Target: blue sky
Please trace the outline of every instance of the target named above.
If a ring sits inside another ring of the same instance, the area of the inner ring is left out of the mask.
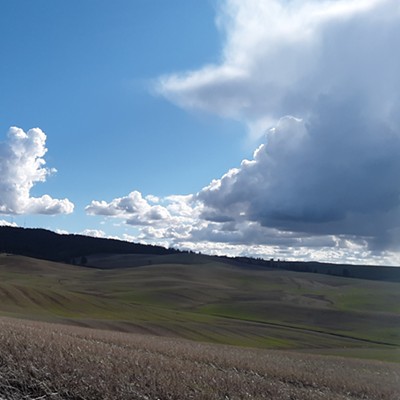
[[[189,193],[199,190],[213,178],[221,174],[233,164],[240,162],[243,151],[243,128],[234,122],[185,112],[152,92],[153,82],[159,75],[179,69],[190,69],[203,62],[211,62],[219,58],[220,36],[214,23],[216,3],[212,1],[175,1],[169,4],[157,1],[96,1],[59,2],[45,1],[24,1],[8,2],[1,5],[1,47],[4,61],[0,64],[1,94],[1,130],[4,137],[10,126],[16,125],[26,130],[39,126],[47,135],[47,165],[57,169],[57,174],[32,189],[32,194],[38,196],[51,191],[53,197],[67,197],[73,200],[79,218],[69,217],[62,220],[71,229],[82,229],[92,220],[82,221],[84,207],[92,200],[93,194],[109,200],[126,192],[127,187],[161,196],[173,193]],[[25,216],[26,221],[54,228],[59,224],[52,219]],[[231,151],[225,157],[219,156],[228,143]]]
[[[400,6],[396,0],[293,0],[249,0],[176,0],[169,2],[150,0],[16,1],[0,3],[0,173],[0,221],[6,223],[154,243],[212,253],[241,254],[292,259],[398,264],[400,229],[400,123],[399,76],[400,58],[395,50],[400,32]]]

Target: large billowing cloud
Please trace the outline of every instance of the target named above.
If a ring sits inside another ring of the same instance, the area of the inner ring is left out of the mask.
[[[253,160],[242,165],[201,191],[197,197],[208,207],[208,219],[226,219],[255,221],[266,227],[273,227],[286,231],[323,235],[328,234],[362,237],[373,247],[383,248],[396,246],[399,237],[400,207],[400,55],[397,49],[400,35],[400,3],[396,0],[291,0],[254,0],[247,2],[228,0],[223,3],[219,21],[226,34],[226,42],[221,63],[183,74],[170,75],[161,79],[159,89],[166,97],[183,107],[199,109],[243,120],[253,134],[266,133],[266,142],[257,151]]]
[[[317,235],[343,235],[360,238],[368,242],[371,248],[390,248],[398,246],[400,215],[400,136],[382,126],[375,132],[372,122],[363,124],[359,121],[354,122],[365,127],[359,134],[344,128],[340,122],[347,118],[358,118],[347,115],[344,109],[341,121],[320,121],[309,124],[291,117],[286,117],[269,133],[267,143],[260,146],[251,161],[244,160],[238,169],[234,169],[202,190],[196,197],[206,206],[202,216],[209,220],[254,221],[265,227],[273,227],[279,230]],[[326,138],[321,131],[330,133]]]
[[[47,194],[40,197],[34,197],[30,196],[30,192],[33,186],[39,182],[44,182],[49,174],[56,171],[52,169],[45,168],[45,163],[44,156],[47,151],[45,146],[46,136],[39,128],[30,129],[26,134],[21,128],[11,127],[8,133],[7,140],[0,143],[0,214],[7,214],[11,215],[24,214],[49,214],[72,213],[74,206],[68,199],[54,199]]]
[[[400,29],[399,19],[400,3],[396,0],[250,0],[245,2],[240,0],[224,0],[218,20],[226,38],[221,63],[217,65],[209,65],[197,70],[162,77],[157,86],[159,92],[175,103],[186,108],[197,109],[245,121],[252,132],[258,135],[262,134],[282,117],[288,115],[309,119],[325,99],[330,100],[323,111],[329,111],[333,120],[335,110],[341,112],[340,107],[362,108],[366,112],[381,117],[389,117],[399,123],[399,118],[393,105],[399,100],[398,87],[400,78],[398,72],[400,58],[396,50]]]
[[[217,21],[224,35],[225,41],[220,63],[203,67],[197,70],[165,76],[158,80],[157,91],[181,107],[215,114],[244,122],[253,138],[265,138],[251,160],[247,160],[195,194],[186,198],[186,206],[192,208],[191,220],[179,220],[177,214],[166,216],[164,222],[170,222],[169,228],[147,217],[152,205],[142,206],[144,211],[127,220],[141,225],[144,238],[162,238],[177,243],[178,239],[170,230],[179,228],[182,233],[179,244],[220,243],[221,248],[247,246],[269,246],[271,255],[277,249],[290,255],[318,254],[318,258],[357,260],[400,250],[400,52],[396,51],[400,34],[400,3],[396,0],[224,0],[221,4]],[[110,208],[114,202],[103,206],[104,210]],[[146,228],[144,220],[151,222]]]

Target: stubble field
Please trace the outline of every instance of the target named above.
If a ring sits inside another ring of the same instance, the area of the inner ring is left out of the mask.
[[[98,330],[45,323],[0,318],[0,394],[7,399],[85,399],[89,400],[112,399],[258,399],[286,400],[305,399],[315,400],[368,399],[394,400],[399,398],[400,368],[398,364],[373,361],[357,360],[281,351],[252,349],[200,343],[179,339]]]

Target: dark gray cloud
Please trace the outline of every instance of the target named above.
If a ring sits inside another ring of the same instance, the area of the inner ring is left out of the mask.
[[[212,221],[216,221],[215,215],[219,214],[238,221],[245,220],[258,222],[263,226],[288,231],[307,233],[315,235],[350,235],[363,237],[372,244],[391,245],[396,242],[392,238],[400,221],[400,180],[400,137],[386,126],[377,128],[367,121],[355,119],[355,113],[351,112],[351,118],[345,121],[347,107],[340,114],[344,117],[338,121],[332,121],[328,118],[316,118],[308,124],[290,117],[284,118],[268,136],[268,143],[262,146],[255,152],[254,160],[243,162],[240,168],[232,171],[200,192],[197,197],[207,207],[202,217],[213,215]]]

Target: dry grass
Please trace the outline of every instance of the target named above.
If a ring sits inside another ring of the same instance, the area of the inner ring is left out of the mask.
[[[311,399],[398,399],[400,391],[400,366],[396,364],[300,354],[280,351],[263,351],[218,345],[202,344],[180,339],[162,338],[113,332],[2,318],[0,322],[0,399],[78,399],[146,399],[150,400],[183,399]]]

